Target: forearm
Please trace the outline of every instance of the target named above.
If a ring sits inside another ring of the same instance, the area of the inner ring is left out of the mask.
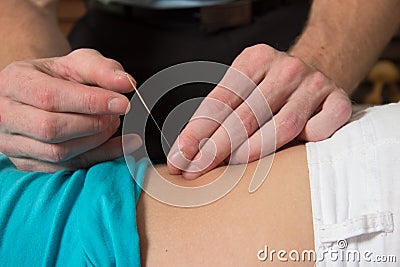
[[[289,53],[300,58],[307,63],[314,66],[336,82],[337,85],[340,86],[350,93],[365,76],[384,48],[398,29],[400,24],[400,0],[387,0],[383,1],[375,0],[368,1],[360,0],[339,1],[323,0],[315,0],[313,4],[309,20],[305,30]]]
[[[55,1],[49,0],[33,0],[29,1],[15,0],[2,0],[0,3],[0,36],[4,36],[2,44],[0,47],[0,70],[13,61],[64,55],[68,53],[71,49],[66,39],[60,31],[57,23]]]

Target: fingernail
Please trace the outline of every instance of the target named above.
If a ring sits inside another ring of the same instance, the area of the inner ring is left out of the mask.
[[[188,172],[184,172],[182,175],[185,179],[190,180],[194,180],[200,177],[202,175],[199,173],[194,173]]]
[[[121,114],[122,115],[126,113],[126,110],[130,107],[129,102],[127,107],[127,101],[119,98],[114,98],[108,101],[108,108],[110,112],[117,114]]]
[[[188,158],[186,154],[185,156],[185,153],[181,151],[177,151],[169,158],[169,162],[176,168],[183,170],[187,167],[186,166],[191,162],[186,158]]]
[[[135,151],[142,146],[143,142],[139,135],[134,134],[130,134],[123,137],[123,144],[124,152],[125,154],[129,154]]]
[[[192,163],[188,166],[187,167],[185,170],[186,172],[191,173],[195,173],[203,171],[205,169],[204,167],[202,168],[197,164],[192,161]]]
[[[115,69],[114,72],[116,75],[121,76],[126,76],[127,74],[125,71],[117,69]]]
[[[116,69],[115,68],[114,72],[117,76],[127,78],[128,75],[129,77],[133,82],[135,85],[136,87],[137,83],[136,80],[129,74],[126,72],[122,70]]]
[[[131,108],[131,103],[129,102],[124,115],[127,115],[129,112]]]

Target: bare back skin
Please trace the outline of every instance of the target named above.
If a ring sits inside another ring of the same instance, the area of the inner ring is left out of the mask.
[[[292,250],[300,251],[313,249],[313,229],[310,192],[306,151],[304,145],[296,145],[277,152],[270,172],[262,186],[254,194],[249,194],[248,187],[253,173],[258,162],[248,164],[244,175],[238,184],[231,192],[221,199],[205,206],[194,208],[180,208],[161,203],[143,192],[139,201],[137,209],[138,217],[138,228],[140,236],[142,266],[283,266],[313,266],[314,262],[294,262],[290,260],[286,262],[279,261],[276,252],[264,262],[259,260],[257,256],[258,251],[268,246],[268,252],[284,250],[288,253]],[[168,174],[167,166],[159,165],[156,170],[170,182],[183,186],[198,186],[215,180],[227,167],[220,167],[206,174],[194,181],[185,180],[180,176],[172,176]],[[154,171],[149,171],[146,179],[150,179],[154,175]],[[232,170],[232,175],[241,175]],[[289,259],[289,254],[282,257]]]

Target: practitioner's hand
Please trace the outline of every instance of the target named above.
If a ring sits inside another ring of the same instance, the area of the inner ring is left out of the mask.
[[[61,169],[74,169],[91,166],[96,163],[122,156],[122,146],[121,137],[109,139],[116,131],[120,123],[119,115],[125,113],[129,106],[129,100],[121,94],[132,90],[128,80],[123,76],[116,74],[115,70],[124,70],[118,62],[104,57],[96,51],[82,48],[63,57],[20,62],[15,62],[9,65],[0,72],[0,151],[8,156],[19,169],[34,171],[47,171],[52,172]],[[135,135],[129,135],[131,146],[127,149],[132,152],[141,145],[141,139]]]
[[[333,81],[317,70],[299,59],[278,51],[267,45],[257,45],[246,49],[233,62],[232,67],[243,73],[258,85],[259,91],[244,84],[238,79],[234,82],[234,75],[228,71],[223,80],[225,84],[230,84],[230,90],[218,85],[202,103],[196,113],[213,119],[192,119],[181,133],[172,148],[168,156],[169,170],[171,174],[178,174],[182,172],[184,177],[188,179],[194,179],[217,166],[232,154],[232,163],[244,163],[258,159],[272,152],[275,147],[270,136],[265,134],[272,123],[263,124],[270,119],[268,109],[263,101],[258,101],[257,93],[263,95],[271,108],[276,127],[276,149],[297,138],[308,141],[319,141],[327,138],[348,121],[351,115],[351,104],[348,96],[342,89],[337,87]],[[239,117],[245,129],[245,134],[238,138],[234,135],[240,131],[240,123],[232,123],[233,112]],[[266,114],[257,114],[257,118],[261,118],[260,126],[252,110],[264,112]],[[198,151],[199,143],[205,138],[210,138]],[[234,137],[236,143],[230,144],[227,132]],[[215,100],[222,102],[231,108],[222,108]],[[251,110],[238,95],[244,96]],[[262,137],[267,147],[260,147]],[[217,122],[222,122],[226,127],[227,131]],[[192,162],[186,165],[187,160],[183,156]],[[211,150],[216,150],[215,157]],[[212,154],[214,159],[209,159]]]

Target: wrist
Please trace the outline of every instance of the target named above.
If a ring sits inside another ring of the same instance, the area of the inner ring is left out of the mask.
[[[318,27],[313,27],[309,25],[288,52],[289,55],[296,57],[300,59],[307,64],[310,65],[326,75],[328,77],[336,82],[338,86],[345,87],[345,82],[337,77],[339,77],[342,75],[338,73],[342,68],[340,66],[340,56],[336,55],[338,54],[332,52],[336,50],[334,46],[330,46],[331,42],[328,40],[329,36],[325,36],[324,32],[319,32]]]

